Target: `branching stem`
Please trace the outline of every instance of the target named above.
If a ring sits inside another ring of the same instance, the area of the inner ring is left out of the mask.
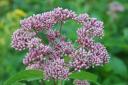
[[[61,20],[60,25],[60,30],[59,28],[60,35],[60,39],[61,37],[62,29],[63,23]]]
[[[36,33],[37,37],[41,39],[41,40],[44,45],[44,40],[43,42],[42,38],[35,29],[33,29]]]

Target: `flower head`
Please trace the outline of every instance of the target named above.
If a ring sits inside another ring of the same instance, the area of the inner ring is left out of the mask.
[[[14,49],[15,47],[15,49],[20,51],[25,49],[29,47],[28,46],[29,40],[30,42],[32,38],[36,35],[35,32],[26,31],[22,29],[19,29],[15,31],[12,36],[12,43],[11,44]]]
[[[47,56],[52,52],[52,49],[48,46],[46,46],[42,44],[41,43],[38,47],[30,49],[26,56],[23,60],[23,63],[26,65],[28,65],[34,62],[36,62],[44,60],[46,57]]]
[[[109,58],[110,58],[106,49],[103,45],[99,43],[95,43],[94,48],[90,51],[92,51],[92,55],[91,55],[90,59],[92,66],[99,66],[105,64],[109,62]]]
[[[47,34],[48,39],[50,42],[54,41],[60,36],[60,32],[59,31],[49,30]]]
[[[74,49],[72,44],[70,43],[72,42],[68,42],[62,41],[58,43],[55,47],[55,49],[60,51],[64,53],[65,54],[71,54]]]
[[[58,59],[54,60],[51,60],[46,63],[46,65],[44,65],[44,69],[45,79],[64,79],[68,77],[69,73],[69,68],[67,68],[65,64],[63,59]]]
[[[77,85],[90,85],[90,83],[88,81],[84,80],[74,80],[74,84]]]
[[[77,70],[80,70],[81,68],[88,69],[91,65],[89,61],[89,58],[91,54],[89,54],[91,53],[87,51],[83,48],[80,48],[78,49],[74,52],[71,54],[71,62],[70,63],[71,67],[74,67],[76,71]]]
[[[109,4],[109,10],[113,12],[120,12],[124,11],[124,8],[122,4],[116,1],[112,2]]]

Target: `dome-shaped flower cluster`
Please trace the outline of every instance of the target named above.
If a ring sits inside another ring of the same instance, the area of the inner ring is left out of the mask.
[[[44,71],[45,79],[63,79],[68,78],[68,76],[71,72],[70,73],[70,68],[74,68],[75,70],[86,69],[96,66],[100,66],[109,62],[109,57],[106,48],[100,43],[95,42],[95,37],[99,37],[100,38],[104,35],[103,28],[103,22],[96,19],[97,18],[92,18],[87,14],[82,14],[78,15],[74,12],[70,10],[66,9],[64,9],[57,7],[59,8],[56,8],[52,11],[39,14],[31,16],[22,20],[21,19],[20,25],[21,25],[20,29],[19,29],[13,33],[12,40],[12,47],[16,49],[22,51],[20,50],[28,49],[28,51],[24,59],[23,60],[23,64],[27,65],[26,66],[26,69],[39,69],[43,71]],[[75,47],[72,42],[67,41],[68,38],[64,38],[64,37],[61,32],[61,27],[63,23],[64,22],[69,19],[71,19],[82,25],[82,27],[77,30],[77,34],[78,38],[77,39],[78,47]],[[60,29],[58,30],[53,29],[53,25],[60,23],[61,23]],[[44,42],[44,37],[40,36],[40,32],[47,36],[46,37],[48,41],[48,43]],[[69,62],[65,61],[65,57],[70,57],[68,61]],[[87,85],[85,84],[76,84],[79,85]]]
[[[35,38],[33,37],[37,34],[35,32],[27,31],[26,31],[23,29],[20,29],[16,30],[13,34],[12,39],[12,43],[11,44],[14,49],[15,47],[15,49],[20,51],[25,49],[29,47],[28,43],[30,42],[32,38]]]

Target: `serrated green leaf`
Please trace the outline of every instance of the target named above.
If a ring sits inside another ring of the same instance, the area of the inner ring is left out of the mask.
[[[21,72],[20,72],[16,74],[12,77],[7,80],[4,84],[5,85],[11,85],[16,82],[19,81],[25,80],[29,81],[41,79],[43,78],[43,74],[42,71],[36,70],[26,70]]]

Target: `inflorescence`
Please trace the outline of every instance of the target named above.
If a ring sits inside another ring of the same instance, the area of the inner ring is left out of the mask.
[[[52,11],[39,14],[31,16],[22,20],[21,21],[20,23],[21,27],[13,33],[12,39],[12,43],[11,44],[14,49],[21,51],[27,49],[28,51],[24,59],[23,60],[23,64],[27,65],[26,66],[26,69],[37,69],[42,70],[44,71],[45,79],[65,79],[73,72],[69,69],[74,69],[74,71],[77,71],[81,69],[86,69],[97,66],[101,66],[109,62],[109,56],[105,47],[100,43],[95,41],[95,38],[102,38],[104,34],[103,30],[104,26],[103,27],[103,22],[96,19],[97,18],[91,18],[87,13],[78,15],[74,12],[70,10],[66,9],[64,9],[57,7],[59,8],[56,8]],[[82,25],[82,27],[77,30],[77,39],[78,47],[74,47],[73,42],[67,41],[67,39],[62,35],[61,30],[61,26],[59,30],[52,29],[55,24],[59,23],[62,25],[65,21],[71,19]],[[42,37],[40,37],[39,33],[41,33],[45,34],[48,40],[48,45],[44,42]],[[65,62],[65,57],[69,57],[71,59],[67,62]],[[78,85],[90,85],[88,84],[75,84]]]

